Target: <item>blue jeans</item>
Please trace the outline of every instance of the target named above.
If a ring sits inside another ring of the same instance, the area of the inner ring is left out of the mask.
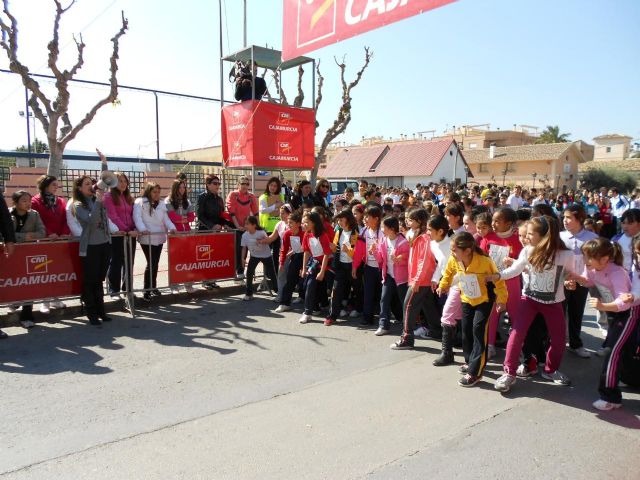
[[[403,303],[408,287],[407,283],[397,285],[394,278],[387,274],[385,280],[385,282],[382,286],[382,291],[380,305],[379,327],[386,330],[390,330],[390,315],[393,314],[397,321],[402,322],[403,320]]]

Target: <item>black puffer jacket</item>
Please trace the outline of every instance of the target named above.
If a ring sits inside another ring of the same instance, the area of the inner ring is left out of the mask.
[[[221,196],[206,191],[198,196],[196,208],[198,230],[212,230],[216,225],[225,226],[234,226],[222,216],[225,210],[225,203]]]

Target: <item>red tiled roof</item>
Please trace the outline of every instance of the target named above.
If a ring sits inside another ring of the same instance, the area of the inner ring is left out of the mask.
[[[390,150],[376,170],[367,176],[431,176],[450,147],[452,143],[451,138],[439,141],[423,142],[408,144],[400,144],[391,146]]]
[[[370,176],[369,169],[375,162],[387,147],[386,143],[369,147],[345,148],[332,159],[328,164],[326,168],[319,170],[318,176],[325,178],[354,178],[364,176]]]
[[[320,170],[318,175],[327,178],[350,178],[373,177],[408,176],[431,176],[452,144],[453,140],[446,139],[444,140],[406,144],[380,144],[368,147],[357,147],[343,150],[330,161],[326,168]],[[377,160],[384,154],[381,161],[376,165]],[[385,148],[389,149],[385,154]]]

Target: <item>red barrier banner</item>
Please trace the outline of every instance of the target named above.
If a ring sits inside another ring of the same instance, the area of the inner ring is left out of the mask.
[[[16,244],[14,253],[8,258],[4,256],[4,247],[0,245],[0,304],[15,303],[68,296],[80,296],[82,286],[82,273],[81,259],[79,255],[79,244],[76,240],[71,242],[37,243]]]
[[[315,113],[312,109],[291,107],[260,101],[246,101],[242,103],[226,106],[222,110],[222,143],[223,157],[226,167],[254,167],[266,169],[312,169],[315,161],[314,141],[315,137]]]
[[[283,43],[282,60],[286,61],[320,48],[386,25],[454,2],[456,0],[284,0]]]
[[[169,284],[178,284],[190,282],[199,282],[209,280],[226,279],[235,277],[235,232],[218,233],[183,235],[171,235],[168,242]]]

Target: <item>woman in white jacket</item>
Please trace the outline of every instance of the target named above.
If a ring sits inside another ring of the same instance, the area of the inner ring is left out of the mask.
[[[160,292],[156,287],[156,281],[160,255],[167,238],[166,232],[173,233],[176,228],[168,216],[165,201],[160,201],[161,193],[161,188],[157,183],[151,182],[145,186],[143,196],[135,200],[133,212],[133,216],[136,228],[140,233],[138,240],[141,245],[147,264],[144,275],[144,298],[149,300],[152,294],[160,297]]]

